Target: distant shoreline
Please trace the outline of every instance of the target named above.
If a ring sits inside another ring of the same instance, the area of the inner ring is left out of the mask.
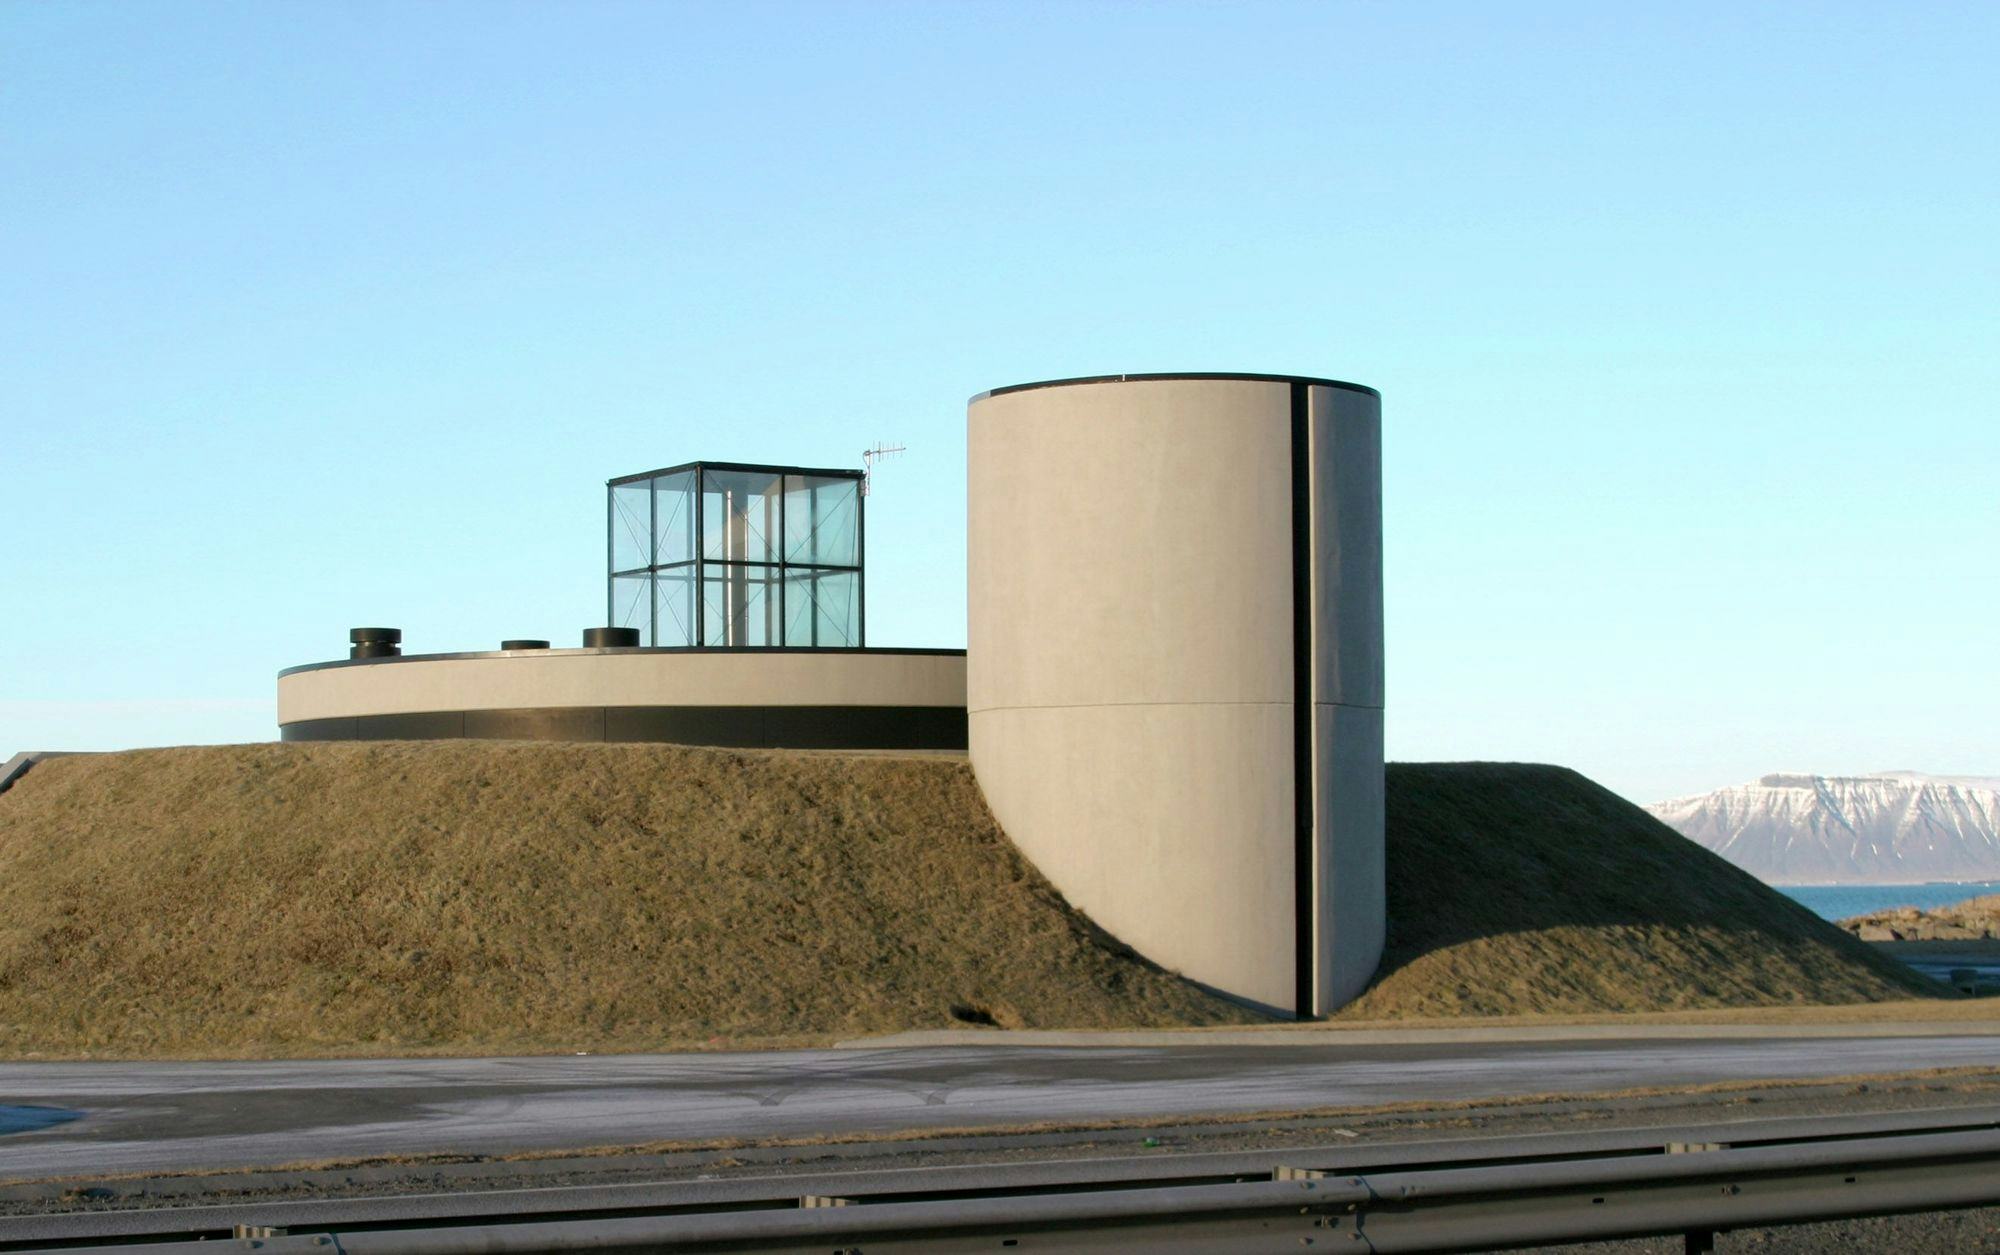
[[[2000,894],[2000,880],[1972,881],[1866,882],[1772,885],[1773,889],[1828,921],[1838,924],[1865,917],[1904,910],[1923,912],[1946,910],[1974,899]]]
[[[1892,880],[1808,881],[1764,881],[1772,888],[1783,890],[1798,888],[1855,889],[1887,889],[1911,887],[1948,887],[2000,885],[2000,874],[1990,878],[1963,880],[1928,880],[1914,881]]]

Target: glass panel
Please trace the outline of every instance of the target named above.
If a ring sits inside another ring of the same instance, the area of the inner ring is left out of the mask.
[[[654,523],[655,541],[653,563],[660,566],[695,559],[694,472],[683,472],[653,480]]]
[[[655,636],[651,644],[664,647],[690,646],[695,644],[694,594],[696,582],[695,566],[689,565],[659,571],[656,576],[655,595]]]
[[[627,571],[645,568],[652,563],[651,481],[642,480],[614,486],[610,489],[611,571]]]
[[[611,579],[611,621],[613,626],[640,628],[642,640],[646,639],[651,627],[652,578],[650,574],[641,573],[637,575],[617,576]]]
[[[786,571],[785,610],[785,644],[793,646],[831,647],[853,647],[860,644],[859,573],[792,568]]]
[[[704,471],[702,500],[703,558],[730,561],[775,562],[782,482],[781,476],[767,472]]]
[[[826,569],[861,565],[859,480],[770,470],[682,471],[610,488],[609,526],[612,569],[610,623],[639,628],[648,644],[667,647],[856,646],[860,644],[860,580],[858,572]]]
[[[736,566],[704,562],[702,569],[703,643],[708,646],[765,646],[779,644],[778,603],[778,568],[771,566]]]
[[[859,566],[859,503],[858,482],[854,479],[792,475],[785,480],[785,562],[813,565]]]

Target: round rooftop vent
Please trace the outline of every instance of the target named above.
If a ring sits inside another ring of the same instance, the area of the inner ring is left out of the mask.
[[[400,656],[401,629],[383,627],[357,627],[350,629],[350,658],[371,658]]]

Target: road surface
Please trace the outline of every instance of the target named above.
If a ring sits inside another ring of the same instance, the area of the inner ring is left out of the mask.
[[[0,1178],[261,1166],[395,1155],[545,1151],[694,1139],[791,1137],[1429,1102],[1980,1066],[2000,1068],[2000,1036],[1396,1044],[1184,1045],[1160,1048],[970,1046],[634,1056],[174,1063],[0,1063]]]

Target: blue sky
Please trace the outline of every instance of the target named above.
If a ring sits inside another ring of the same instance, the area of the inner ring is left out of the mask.
[[[486,647],[507,635],[572,639],[602,616],[603,479],[695,457],[849,466],[878,438],[907,443],[869,505],[871,644],[963,644],[963,401],[981,389],[1039,378],[1122,371],[1231,370],[1337,375],[1384,391],[1391,757],[1560,761],[1642,802],[1785,770],[1998,773],[2000,330],[2000,5],[925,4],[11,4],[0,13],[0,752],[270,738],[276,670],[341,654],[348,625],[399,624],[413,652]]]

